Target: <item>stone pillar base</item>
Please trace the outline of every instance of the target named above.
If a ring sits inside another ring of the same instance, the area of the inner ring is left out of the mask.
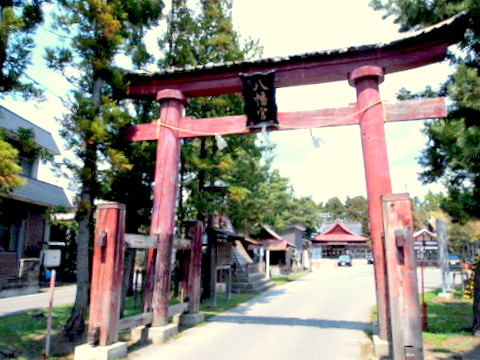
[[[108,360],[121,359],[127,356],[127,344],[124,342],[118,342],[107,346],[96,346],[89,344],[85,344],[75,347],[74,356],[74,360]]]
[[[204,314],[202,313],[189,313],[187,314],[183,314],[180,319],[180,323],[181,325],[190,326],[194,326],[203,322],[204,322]]]
[[[176,324],[168,324],[168,325],[160,327],[150,327],[148,331],[148,339],[155,345],[161,344],[178,333],[178,325]]]
[[[386,340],[381,339],[378,335],[373,335],[373,337],[374,355],[379,359],[389,358],[390,352],[390,345],[388,341]]]
[[[147,326],[143,325],[144,326],[139,326],[132,329],[131,330],[131,338],[130,342],[133,344],[142,343],[146,343],[148,340],[148,332],[149,328]]]
[[[442,292],[438,294],[438,297],[442,298],[451,299],[453,298],[453,294],[450,292]]]

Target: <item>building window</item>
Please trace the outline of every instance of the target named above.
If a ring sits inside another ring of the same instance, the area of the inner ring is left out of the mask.
[[[35,160],[32,158],[24,157],[20,157],[19,160],[19,164],[22,168],[21,174],[24,176],[29,177],[34,177],[34,168]]]
[[[17,252],[17,246],[19,231],[19,226],[12,224],[6,224],[0,223],[0,252]]]

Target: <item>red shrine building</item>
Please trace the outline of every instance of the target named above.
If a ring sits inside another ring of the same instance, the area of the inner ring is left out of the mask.
[[[312,238],[313,258],[335,258],[340,255],[347,254],[355,258],[365,258],[370,251],[369,239],[354,232],[353,229],[359,228],[351,225],[357,225],[356,223],[346,224],[339,222],[335,222],[320,234]]]

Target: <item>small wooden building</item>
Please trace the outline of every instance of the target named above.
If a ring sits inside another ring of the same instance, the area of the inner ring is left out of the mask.
[[[310,240],[304,238],[304,233],[306,228],[298,224],[290,226],[284,231],[279,233],[280,237],[286,240],[288,244],[295,247],[294,253],[294,257],[292,259],[292,271],[299,270],[310,269],[311,267],[310,261],[311,253],[311,244]]]
[[[424,260],[427,264],[432,265],[437,265],[438,261],[438,242],[436,234],[424,228],[419,230],[413,233],[415,252],[417,261]]]
[[[25,152],[19,140],[21,129],[26,129],[30,131],[36,146],[54,156],[61,155],[52,134],[5,108],[0,105],[0,128],[5,135],[8,142],[19,151],[19,163],[22,168],[21,176],[25,181],[24,185],[15,189],[12,193],[1,194],[0,199],[0,298],[32,293],[38,291],[41,260],[41,253],[47,246],[50,240],[50,226],[46,219],[45,213],[49,207],[62,206],[68,209],[71,206],[63,188],[37,179],[40,160],[36,154],[31,152]]]
[[[320,234],[312,238],[313,254],[313,258],[318,258],[322,257],[327,258],[335,258],[340,255],[347,254],[355,258],[363,258],[367,256],[370,251],[370,247],[368,243],[369,239],[356,233],[351,230],[343,223],[339,222],[335,222],[330,227]]]

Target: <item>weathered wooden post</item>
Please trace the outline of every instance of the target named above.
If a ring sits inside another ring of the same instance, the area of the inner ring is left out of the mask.
[[[187,223],[187,233],[192,240],[192,244],[190,261],[189,278],[188,283],[189,287],[188,294],[189,298],[188,309],[188,314],[184,314],[181,318],[181,324],[192,326],[204,321],[204,315],[199,312],[200,305],[201,277],[201,267],[202,247],[203,225],[200,221],[192,221]]]
[[[450,270],[448,259],[448,241],[446,225],[442,220],[437,218],[436,220],[437,234],[439,259],[440,267],[442,275],[442,292],[439,296],[446,297],[452,297],[451,289]]]
[[[374,267],[380,338],[384,340],[390,340],[388,304],[388,294],[385,271],[384,246],[381,234],[383,229],[382,219],[381,196],[392,192],[384,127],[384,108],[381,102],[378,85],[383,81],[384,73],[382,68],[377,66],[361,66],[352,71],[349,75],[349,83],[356,88],[357,96],[357,109],[367,109],[359,116],[367,192],[370,234],[374,261]]]
[[[149,264],[147,282],[153,280],[152,309],[153,310],[152,327],[166,326],[168,322],[167,318],[169,295],[171,254],[172,250],[178,176],[178,166],[181,147],[178,132],[174,127],[178,127],[187,99],[179,90],[162,90],[157,93],[157,99],[161,104],[160,120],[165,126],[157,122],[157,146],[155,176],[154,195],[150,235],[158,238],[155,263],[155,272],[152,268],[153,260]],[[148,292],[152,291],[152,284],[148,283]]]
[[[88,337],[88,344],[78,346],[75,350],[75,360],[87,359],[120,358],[126,356],[127,348],[126,343],[118,342],[118,331],[120,312],[120,299],[123,274],[122,270],[124,243],[125,215],[125,205],[111,202],[98,205],[93,254],[92,275],[90,299]]]
[[[382,196],[382,204],[384,228],[386,261],[387,267],[390,307],[393,350],[393,359],[398,360],[423,360],[422,331],[416,269],[416,261],[413,237],[412,205],[408,194],[389,194]]]

